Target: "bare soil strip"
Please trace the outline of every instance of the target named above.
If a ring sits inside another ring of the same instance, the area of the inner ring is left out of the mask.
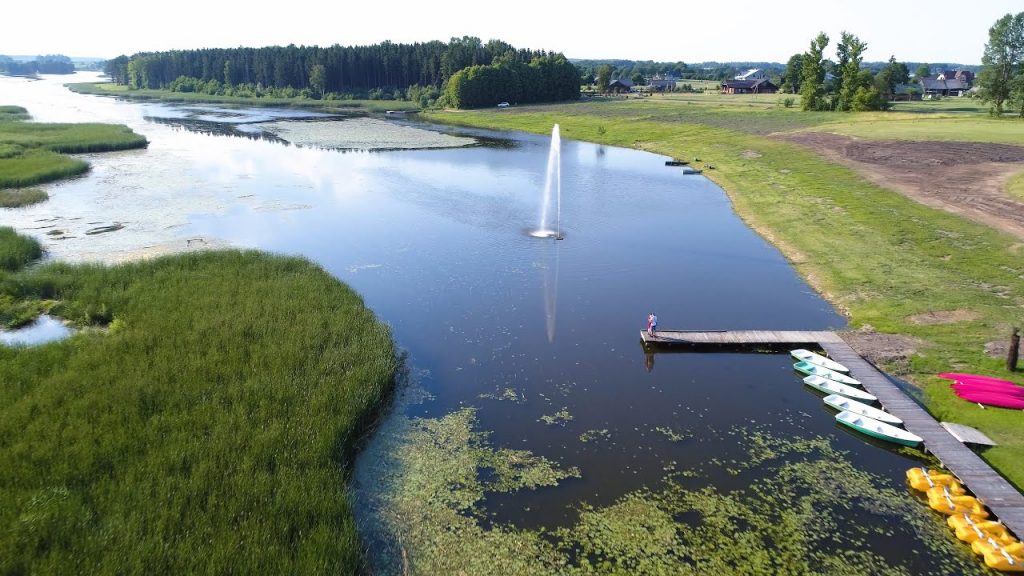
[[[1011,198],[1004,192],[1003,185],[1009,177],[1024,170],[1024,147],[1003,144],[929,141],[892,141],[864,140],[841,135],[818,132],[797,132],[774,135],[777,138],[807,146],[831,161],[853,168],[870,182],[896,191],[926,205],[952,212],[1024,239],[1024,203]]]

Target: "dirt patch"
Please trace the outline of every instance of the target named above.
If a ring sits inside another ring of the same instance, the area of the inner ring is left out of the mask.
[[[903,335],[878,333],[869,327],[854,331],[847,331],[839,333],[843,340],[860,355],[876,365],[886,365],[891,373],[898,376],[909,372],[909,359],[919,349],[925,346],[925,342],[919,339]]]
[[[741,157],[748,159],[754,159],[762,157],[762,154],[753,150],[745,150],[741,153]]]
[[[948,324],[973,320],[980,316],[975,312],[967,310],[954,310],[952,311],[931,311],[910,316],[908,319],[912,324],[921,325],[931,325]]]
[[[1024,170],[1024,147],[1004,144],[926,141],[891,141],[863,140],[841,135],[818,132],[800,132],[776,135],[781,139],[807,146],[830,160],[853,168],[870,182],[896,191],[924,204],[952,212],[1024,239],[1024,203],[1008,196],[1003,186],[1009,177]]]

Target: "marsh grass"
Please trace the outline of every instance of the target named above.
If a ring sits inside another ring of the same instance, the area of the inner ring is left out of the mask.
[[[42,248],[38,241],[30,237],[20,235],[11,227],[2,226],[0,230],[0,270],[8,272],[18,271],[26,265],[40,258],[42,254]]]
[[[360,110],[366,112],[380,113],[389,110],[416,110],[420,108],[415,102],[398,100],[318,100],[300,97],[290,98],[229,96],[190,92],[175,92],[168,90],[144,89],[131,89],[127,86],[108,83],[72,83],[66,85],[71,91],[84,94],[111,96],[134,100],[144,100],[174,103],[208,103],[231,104],[250,106],[265,106],[310,108],[329,111],[347,111]]]
[[[0,189],[0,208],[16,208],[30,205],[46,201],[49,197],[45,191],[37,188],[29,188],[27,189]]]
[[[0,105],[0,122],[8,120],[27,120],[29,117],[28,111],[24,108],[20,106],[8,105]]]
[[[89,164],[84,161],[47,150],[29,149],[16,156],[0,159],[0,188],[11,188],[36,185],[82,174],[89,170]]]
[[[89,123],[77,124],[23,122],[28,117],[26,112],[20,119],[8,120],[0,113],[0,188],[14,188],[35,185],[88,172],[89,163],[69,157],[63,154],[113,151],[145,147],[148,143],[145,138],[123,125]],[[23,107],[9,106],[8,108],[24,111]]]
[[[308,261],[250,252],[226,251],[189,254],[118,266],[50,264],[9,275],[2,286],[26,302],[56,300],[50,312],[86,329],[67,340],[32,348],[0,348],[0,523],[0,573],[278,573],[356,573],[362,555],[345,489],[354,447],[391,388],[396,358],[389,333],[354,292]]]
[[[699,157],[717,168],[703,172],[727,191],[739,215],[783,252],[814,287],[849,317],[853,328],[870,326],[880,332],[914,336],[927,343],[900,372],[925,390],[926,407],[938,418],[980,428],[1000,444],[982,455],[1018,487],[1024,487],[1024,435],[1019,411],[980,408],[957,398],[936,373],[952,370],[988,374],[1020,381],[1020,376],[1006,372],[1003,361],[984,355],[985,342],[1007,340],[1011,325],[1020,325],[1024,303],[1024,270],[1019,243],[1014,238],[946,212],[923,206],[898,194],[868,182],[849,169],[828,162],[800,146],[695,122],[664,120],[661,108],[649,113],[640,105],[627,114],[622,106],[578,105],[518,108],[513,113],[484,111],[428,114],[431,120],[547,134],[552,124],[560,123],[562,137],[646,150],[679,158]],[[909,319],[922,311],[973,311],[975,320],[947,324],[919,325]],[[874,121],[876,115],[842,115],[848,121]],[[988,131],[987,119],[979,117],[980,131]]]

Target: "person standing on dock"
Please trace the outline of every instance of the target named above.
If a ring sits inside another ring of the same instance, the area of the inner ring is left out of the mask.
[[[653,324],[654,315],[653,312],[649,314],[647,320],[647,328],[648,336],[652,336],[653,334],[652,330]]]
[[[652,312],[651,314],[650,331],[650,335],[654,335],[657,330],[657,318],[656,314]]]

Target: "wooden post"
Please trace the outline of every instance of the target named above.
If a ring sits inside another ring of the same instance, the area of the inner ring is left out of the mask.
[[[1007,357],[1007,369],[1012,372],[1016,371],[1018,358],[1020,339],[1019,328],[1015,327],[1012,330],[1010,345]]]

